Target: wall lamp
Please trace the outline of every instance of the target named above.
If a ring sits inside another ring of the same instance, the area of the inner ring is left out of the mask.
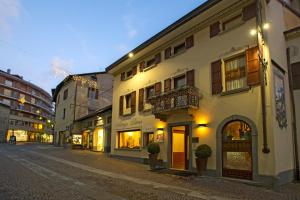
[[[201,124],[197,124],[197,126],[198,128],[207,127],[208,125],[204,123],[199,123]]]
[[[158,131],[164,131],[164,128],[157,128]]]

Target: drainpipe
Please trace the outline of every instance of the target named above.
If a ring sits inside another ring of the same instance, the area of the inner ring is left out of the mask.
[[[299,161],[298,147],[297,132],[296,120],[295,105],[294,98],[293,83],[291,73],[292,73],[290,61],[290,48],[287,48],[286,52],[288,69],[289,88],[290,92],[290,97],[292,113],[292,130],[293,138],[294,156],[295,164],[294,162],[295,168],[295,178],[296,180],[300,180]]]
[[[266,84],[265,79],[265,75],[267,66],[267,62],[265,62],[265,59],[260,57],[259,60],[261,65],[260,70],[260,82],[261,94],[262,114],[262,118],[263,138],[263,147],[262,152],[267,154],[268,152],[269,154],[270,150],[268,146],[267,129],[267,118],[266,113],[267,115],[266,106],[266,101],[265,88]],[[260,0],[257,0],[256,3],[256,9],[257,11],[256,16],[257,36],[257,43],[259,46],[259,34],[261,34],[263,39],[263,37],[262,22],[262,16],[261,11]],[[260,30],[261,32],[261,33],[259,32]]]
[[[77,81],[75,81],[76,85],[75,88],[74,103],[74,111],[73,118],[72,129],[73,131],[74,126],[74,122],[76,118],[76,109],[77,103],[76,105],[77,99],[77,90],[78,86]]]

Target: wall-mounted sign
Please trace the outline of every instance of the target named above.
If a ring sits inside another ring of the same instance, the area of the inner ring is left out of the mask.
[[[82,143],[82,135],[73,135],[72,138],[72,143],[75,145],[81,145]]]
[[[280,70],[275,70],[274,76],[274,80],[275,98],[276,118],[276,119],[280,128],[282,129],[287,127],[287,117],[286,106],[285,97],[284,78],[284,74],[279,71]]]
[[[164,141],[164,131],[162,130],[157,130],[154,136],[154,141],[157,142],[163,143]]]

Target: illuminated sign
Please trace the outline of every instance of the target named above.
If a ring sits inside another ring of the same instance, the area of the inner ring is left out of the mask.
[[[72,138],[72,143],[75,145],[81,145],[82,143],[82,135],[73,135]]]

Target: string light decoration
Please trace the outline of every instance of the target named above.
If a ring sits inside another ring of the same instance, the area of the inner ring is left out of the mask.
[[[97,82],[83,77],[81,76],[74,76],[71,78],[75,81],[80,82],[82,86],[87,86],[92,88],[97,89]]]
[[[23,97],[19,99],[20,104],[24,105],[24,104],[26,101],[24,97]]]

